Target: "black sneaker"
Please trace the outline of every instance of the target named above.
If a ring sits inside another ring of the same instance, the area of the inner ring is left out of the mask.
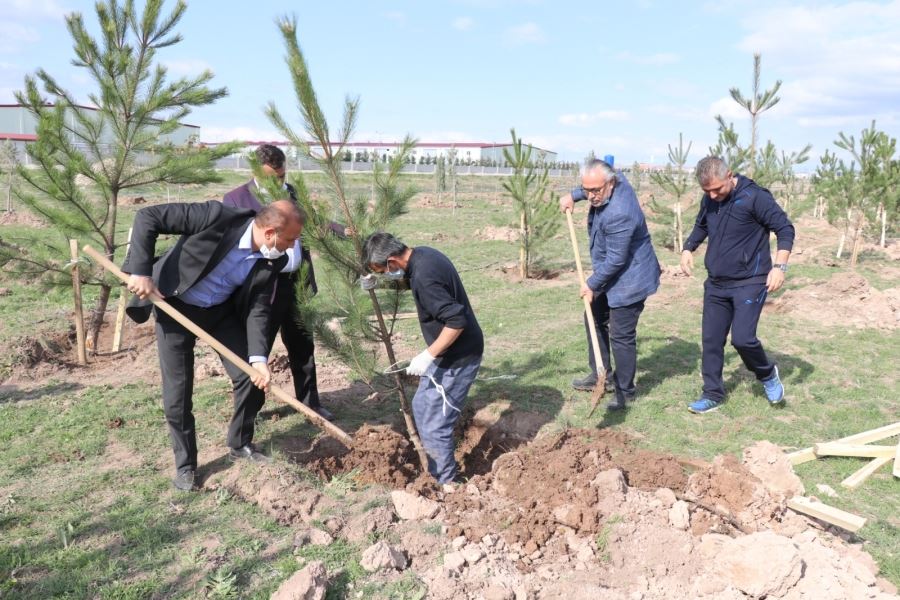
[[[573,379],[571,383],[573,389],[581,391],[593,391],[595,384],[596,386],[597,379],[596,374],[591,373],[581,378]]]
[[[271,462],[271,458],[261,453],[251,442],[246,445],[238,449],[230,448],[229,451],[229,457],[232,461],[241,460],[248,460],[255,463],[262,464],[267,464]]]
[[[197,489],[195,482],[195,471],[192,469],[185,469],[180,471],[173,480],[173,484],[176,489],[183,491],[193,491]]]

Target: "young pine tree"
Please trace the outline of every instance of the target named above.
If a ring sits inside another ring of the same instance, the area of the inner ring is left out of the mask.
[[[560,226],[560,221],[554,195],[551,191],[549,201],[547,195],[549,184],[549,173],[546,166],[535,165],[532,159],[532,147],[523,145],[521,139],[516,136],[515,130],[511,128],[512,142],[512,151],[504,147],[503,151],[505,162],[513,168],[513,173],[503,181],[503,187],[512,198],[518,217],[520,254],[519,259],[519,277],[524,280],[533,274],[533,268],[538,258],[537,250],[556,234]]]
[[[683,210],[693,202],[689,197],[686,206],[683,199],[692,183],[692,176],[686,166],[692,143],[690,141],[686,149],[683,144],[683,135],[679,132],[679,143],[676,148],[668,144],[668,163],[664,171],[655,171],[650,174],[650,180],[672,197],[672,206],[666,206],[654,199],[650,204],[657,214],[670,215],[673,235],[673,250],[676,254],[681,252],[684,240]]]
[[[748,169],[748,176],[756,180],[756,171],[758,128],[759,115],[775,106],[781,100],[777,95],[782,83],[779,79],[773,87],[767,90],[760,91],[761,55],[757,53],[753,55],[754,65],[752,88],[752,96],[744,97],[741,91],[736,87],[730,88],[730,94],[735,101],[749,113],[751,121],[750,163]]]
[[[0,262],[8,262],[23,275],[38,274],[48,283],[65,284],[72,282],[64,263],[68,256],[67,237],[98,245],[111,258],[118,247],[118,211],[121,194],[133,188],[155,184],[205,183],[220,180],[213,167],[215,160],[233,153],[237,146],[225,143],[214,148],[178,147],[164,140],[194,108],[210,104],[226,95],[226,88],[208,89],[212,74],[209,70],[198,76],[169,80],[166,68],[157,62],[157,52],[181,42],[182,36],[174,31],[187,6],[179,0],[170,14],[162,14],[163,0],[148,0],[141,11],[133,1],[100,0],[95,7],[100,33],[97,38],[89,34],[81,13],[66,15],[66,24],[73,41],[73,66],[87,76],[95,89],[86,98],[95,108],[86,108],[50,74],[42,69],[25,78],[25,89],[15,95],[37,122],[37,140],[26,149],[36,168],[17,168],[21,182],[14,194],[26,206],[49,221],[57,236],[42,235],[41,244],[0,255]],[[98,270],[81,269],[83,283],[101,286],[88,332],[95,351],[112,285],[109,278]]]
[[[376,158],[373,163],[374,193],[351,197],[342,169],[340,157],[355,128],[359,99],[346,98],[341,128],[333,136],[317,98],[306,61],[297,39],[295,18],[283,17],[277,22],[287,50],[286,59],[302,119],[303,135],[298,134],[288,123],[274,103],[270,102],[266,110],[269,121],[293,144],[305,150],[324,173],[328,182],[328,197],[315,199],[310,194],[301,173],[296,173],[291,177],[298,199],[308,216],[303,239],[304,247],[316,250],[332,273],[332,277],[320,278],[319,294],[312,299],[304,287],[298,294],[301,315],[308,329],[314,332],[319,343],[331,351],[365,381],[371,382],[378,372],[375,344],[380,342],[391,365],[397,364],[392,341],[395,316],[400,304],[401,292],[398,288],[363,291],[359,285],[359,277],[367,273],[362,242],[372,232],[386,230],[395,218],[406,212],[408,203],[416,190],[400,184],[400,172],[416,142],[408,136],[385,164]],[[397,372],[393,375],[410,438],[418,451],[423,470],[427,470],[426,458],[412,418],[401,375]],[[348,239],[336,238],[330,230],[332,210],[335,205],[352,233]],[[320,156],[309,151],[309,138],[323,150]]]

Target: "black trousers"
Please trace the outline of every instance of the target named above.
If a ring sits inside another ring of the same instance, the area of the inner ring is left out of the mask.
[[[617,399],[619,403],[635,398],[635,379],[637,354],[636,341],[636,331],[639,318],[644,308],[644,300],[626,306],[610,308],[606,294],[595,294],[591,303],[591,308],[598,335],[601,355],[608,379],[615,383]],[[585,327],[588,344],[588,359],[592,373],[597,374],[597,366],[591,342],[588,321],[585,315]],[[615,364],[613,371],[610,359],[610,346]]]
[[[162,376],[163,407],[175,456],[176,471],[197,468],[197,450],[195,420],[192,411],[192,397],[194,377],[194,351],[196,336],[163,312],[156,309],[156,330],[158,351]],[[254,434],[254,421],[265,400],[265,393],[253,385],[248,375],[226,360],[222,359],[223,365],[233,384],[234,413],[228,429],[227,444],[230,448],[239,448],[251,442]],[[179,311],[239,356],[247,358],[246,324],[238,318],[230,301],[207,309],[190,305],[173,298],[168,301]]]
[[[312,408],[318,408],[320,404],[316,378],[316,367],[314,355],[314,341],[311,333],[306,331],[302,323],[297,305],[296,291],[297,277],[293,274],[279,276],[272,313],[271,327],[268,333],[268,340],[270,349],[280,328],[281,338],[287,351],[296,397],[300,401]]]
[[[770,377],[773,373],[775,365],[769,361],[761,343],[756,334],[758,322],[767,296],[766,284],[762,283],[730,288],[720,287],[707,280],[704,285],[704,298],[702,324],[702,356],[703,396],[719,402],[726,396],[723,376],[724,348],[729,329],[731,333],[731,341],[747,368],[760,380]]]

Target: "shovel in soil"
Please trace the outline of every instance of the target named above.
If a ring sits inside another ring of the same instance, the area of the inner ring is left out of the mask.
[[[253,367],[230,350],[208,333],[187,318],[163,299],[158,297],[149,297],[156,307],[165,312],[193,334],[208,344],[224,358],[252,377],[258,372]],[[305,416],[314,424],[337,439],[347,447],[351,448],[353,440],[348,434],[333,424],[274,384],[270,384],[269,390],[278,400],[289,405]],[[126,284],[130,278],[124,273],[112,262],[91,247],[86,245],[82,250],[99,264]]]
[[[585,314],[588,325],[593,352],[597,369],[597,380],[591,395],[591,407],[588,418],[592,416],[605,392],[606,376],[606,371],[600,351],[599,342],[596,326],[591,309],[591,300],[584,296]],[[579,282],[579,286],[585,279],[577,243],[576,233],[574,227],[571,210],[566,210],[565,212],[574,254]]]

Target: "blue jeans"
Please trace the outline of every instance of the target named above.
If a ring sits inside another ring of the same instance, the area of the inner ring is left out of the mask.
[[[454,455],[454,429],[469,390],[477,376],[481,362],[481,356],[467,364],[456,368],[436,368],[430,374],[439,385],[443,386],[446,403],[429,375],[421,377],[419,386],[412,401],[413,416],[428,460],[428,471],[441,484],[453,481],[457,473],[457,465]]]

